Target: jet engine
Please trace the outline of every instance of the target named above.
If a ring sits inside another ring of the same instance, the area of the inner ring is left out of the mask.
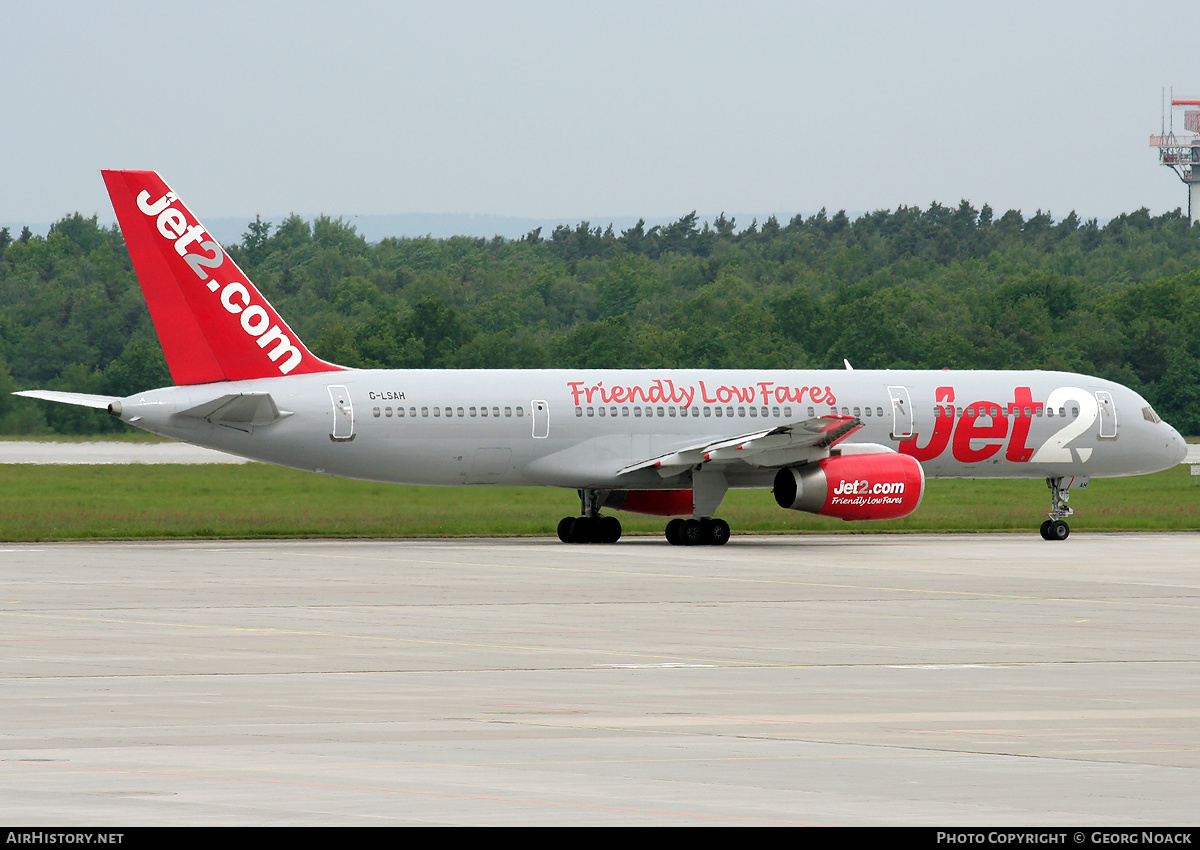
[[[922,466],[912,456],[888,452],[847,455],[826,458],[814,463],[779,469],[774,481],[773,494],[778,504],[783,508],[852,520],[877,520],[902,518],[917,509],[923,496],[925,481]]]

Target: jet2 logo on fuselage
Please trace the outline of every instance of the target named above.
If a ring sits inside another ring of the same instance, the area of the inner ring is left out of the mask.
[[[1033,401],[1031,387],[1015,387],[1013,400],[1005,405],[986,400],[973,402],[956,415],[954,387],[938,387],[935,400],[942,413],[934,419],[933,431],[925,445],[919,447],[920,432],[899,443],[899,451],[921,461],[934,460],[950,448],[953,458],[960,463],[977,463],[990,459],[1004,446],[1006,460],[1016,463],[1073,462],[1072,451],[1077,452],[1082,463],[1091,456],[1092,448],[1069,449],[1068,444],[1089,429],[1099,416],[1099,404],[1092,393],[1077,387],[1061,387],[1054,390],[1045,403]],[[1039,447],[1027,445],[1033,419],[1045,411],[1049,419],[1055,409],[1062,410],[1068,405],[1077,409],[1078,415],[1064,420],[1064,424]],[[989,420],[988,424],[979,424],[980,419]]]

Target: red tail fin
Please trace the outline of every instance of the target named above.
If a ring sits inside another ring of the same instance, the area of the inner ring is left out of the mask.
[[[103,171],[104,178],[174,382],[181,385],[341,370],[338,366],[320,360],[307,349],[245,275],[156,173],[145,171]]]

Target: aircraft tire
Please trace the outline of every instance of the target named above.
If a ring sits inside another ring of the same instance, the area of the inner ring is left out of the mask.
[[[728,542],[731,532],[728,523],[723,520],[715,518],[704,522],[704,543],[709,545],[720,546]]]
[[[1070,531],[1068,523],[1062,520],[1058,520],[1052,522],[1048,530],[1048,539],[1053,540],[1065,540],[1069,535]]]
[[[617,518],[610,516],[606,516],[598,519],[599,542],[607,544],[615,543],[620,539],[622,531],[621,523]]]
[[[1050,540],[1050,528],[1052,521],[1048,519],[1041,524],[1040,531],[1041,537],[1045,540]]]
[[[684,520],[680,518],[675,518],[668,522],[665,532],[666,539],[672,545],[682,545],[681,532]]]
[[[595,522],[592,518],[582,516],[573,519],[570,534],[572,543],[582,544],[594,542]]]
[[[566,543],[573,543],[574,539],[571,533],[571,529],[575,519],[574,517],[564,517],[559,523],[557,527],[557,535],[561,542]]]
[[[679,538],[682,544],[689,546],[701,544],[705,542],[703,528],[699,520],[693,519],[685,520],[680,530]]]

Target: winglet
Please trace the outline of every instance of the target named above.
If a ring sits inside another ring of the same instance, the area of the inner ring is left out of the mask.
[[[102,172],[174,382],[183,385],[341,370],[312,354],[214,239],[156,173],[148,171],[104,171]]]

